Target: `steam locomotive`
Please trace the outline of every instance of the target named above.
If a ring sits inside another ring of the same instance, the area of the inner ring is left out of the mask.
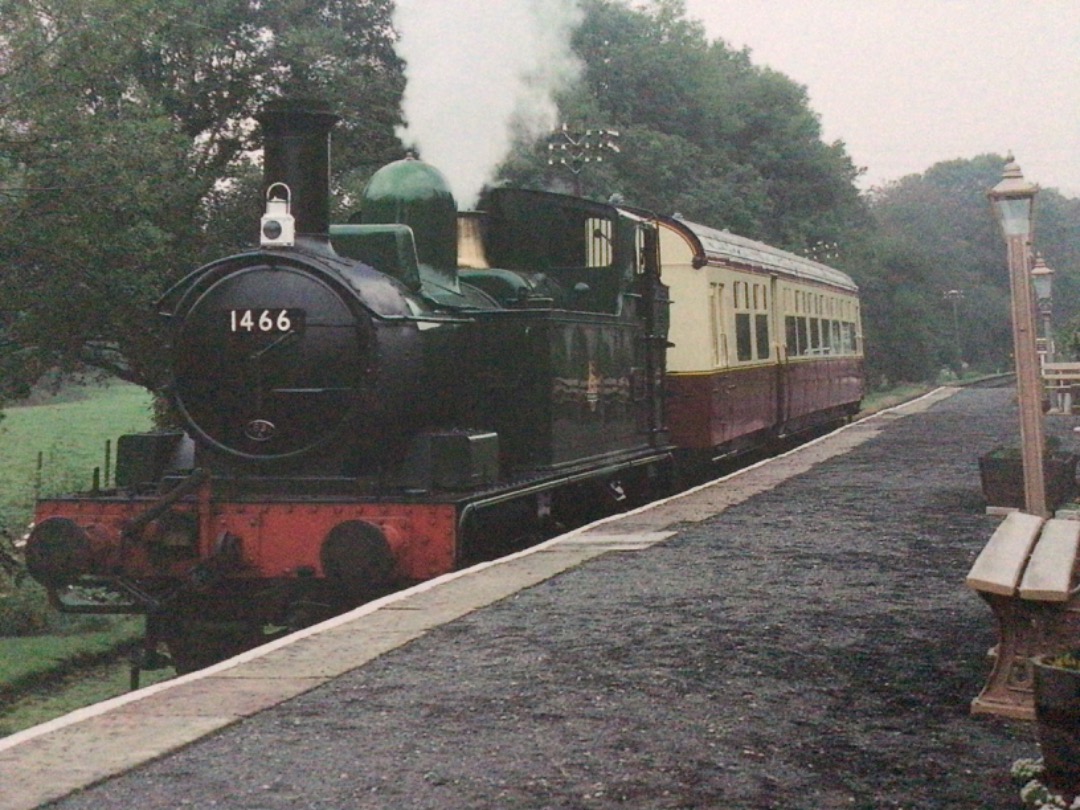
[[[62,611],[146,614],[145,666],[164,644],[178,671],[192,670],[409,582],[432,578],[519,542],[642,502],[670,487],[675,464],[706,461],[852,414],[862,395],[857,289],[839,271],[673,217],[546,192],[505,188],[489,191],[481,213],[459,214],[445,179],[432,166],[408,157],[375,173],[351,223],[329,223],[329,134],[337,118],[322,104],[280,102],[263,110],[265,209],[258,248],[209,263],[178,282],[159,302],[171,336],[172,397],[184,429],[123,436],[118,441],[114,487],[40,501],[26,550],[27,566]]]

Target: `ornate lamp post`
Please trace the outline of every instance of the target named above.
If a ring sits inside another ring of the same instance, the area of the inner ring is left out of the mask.
[[[1041,391],[1035,332],[1033,295],[1029,263],[1033,204],[1038,187],[1024,180],[1019,166],[1010,154],[1001,181],[987,193],[1006,240],[1011,292],[1012,321],[1020,414],[1020,433],[1025,489],[1026,512],[1044,517],[1048,516],[1043,463],[1044,440],[1041,403]]]
[[[1044,344],[1044,362],[1052,362],[1055,351],[1051,324],[1052,306],[1052,283],[1054,270],[1047,265],[1041,254],[1036,254],[1034,266],[1031,271],[1032,280],[1039,313],[1042,319],[1042,333]]]

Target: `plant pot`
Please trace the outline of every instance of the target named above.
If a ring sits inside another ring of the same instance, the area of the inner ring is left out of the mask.
[[[1039,656],[1034,658],[1034,697],[1036,717],[1036,735],[1044,758],[1046,784],[1053,789],[1074,796],[1080,793],[1080,670],[1053,666],[1048,662],[1056,656]]]
[[[978,458],[983,493],[988,506],[1024,508],[1025,502],[1023,467],[1022,459],[1018,452],[1000,448]],[[1074,453],[1052,452],[1044,455],[1044,475],[1047,505],[1052,510],[1073,496],[1076,490],[1076,470],[1078,458]]]

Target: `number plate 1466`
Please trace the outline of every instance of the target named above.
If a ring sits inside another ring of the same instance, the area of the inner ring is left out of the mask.
[[[303,327],[303,311],[298,309],[238,309],[228,310],[229,328],[230,333],[247,334],[277,334],[298,331]]]

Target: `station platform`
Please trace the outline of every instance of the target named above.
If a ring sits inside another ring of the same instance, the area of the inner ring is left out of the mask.
[[[514,556],[424,583],[201,672],[162,683],[0,740],[0,809],[34,808],[395,808],[1015,808],[1018,795],[1007,774],[1014,759],[1036,755],[1033,729],[1028,723],[969,715],[970,702],[985,681],[994,631],[990,610],[964,583],[966,572],[1000,519],[985,514],[976,458],[1018,434],[1014,389],[946,388],[687,493],[579,530]],[[1076,416],[1047,419],[1047,429],[1072,446]]]

